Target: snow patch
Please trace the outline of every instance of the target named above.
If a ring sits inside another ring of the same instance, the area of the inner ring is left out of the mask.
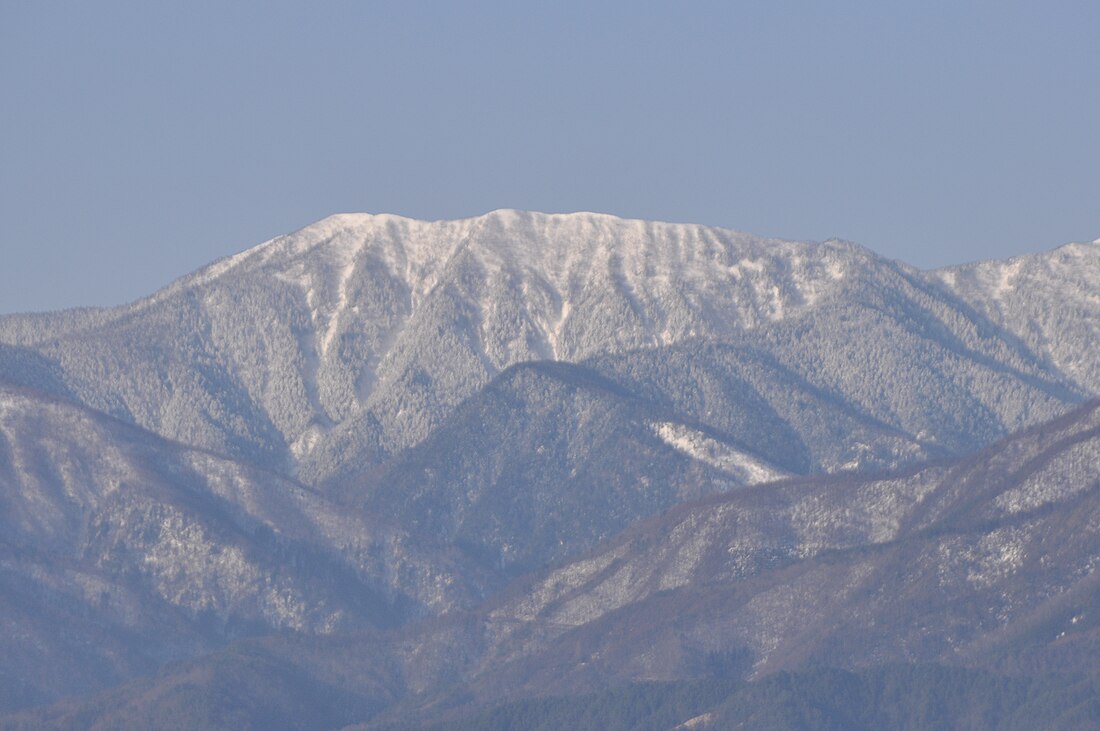
[[[201,273],[190,283],[194,285],[199,285],[213,280],[221,276],[242,262],[257,250],[269,244],[270,240],[261,244],[234,255],[227,257],[215,262],[200,272]]]
[[[315,424],[308,427],[294,442],[289,445],[289,449],[291,453],[296,460],[301,460],[314,449],[325,434],[325,430]]]
[[[568,300],[564,300],[561,305],[560,313],[557,321],[548,335],[549,342],[554,359],[560,360],[564,354],[561,342],[564,326],[571,312],[571,304]]]
[[[689,456],[736,477],[745,484],[754,484],[774,481],[787,477],[787,473],[747,453],[720,442],[700,431],[681,424],[670,422],[658,422],[649,424],[653,432],[668,445]]]
[[[1008,263],[1003,266],[1000,274],[1000,278],[994,289],[993,293],[995,297],[1000,298],[1014,290],[1013,281],[1019,273],[1023,263],[1023,259],[1017,259]]]
[[[1100,440],[1090,439],[1063,450],[1041,471],[1028,477],[1022,484],[998,496],[994,502],[997,507],[1009,514],[1016,514],[1037,509],[1046,505],[1066,501],[1100,485]]]
[[[321,349],[322,355],[326,355],[337,332],[341,316],[348,307],[348,284],[356,269],[357,261],[354,257],[345,263],[340,273],[337,288],[337,302],[336,307],[329,320],[321,341]]]

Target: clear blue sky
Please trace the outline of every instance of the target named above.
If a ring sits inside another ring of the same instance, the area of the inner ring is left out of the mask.
[[[592,210],[634,217],[696,222],[791,238],[847,238],[922,267],[1034,251],[1100,236],[1100,3],[1094,2],[508,2],[67,2],[0,0],[0,313],[129,301],[209,261],[338,211],[393,212],[421,218],[463,217],[502,207],[555,211]]]

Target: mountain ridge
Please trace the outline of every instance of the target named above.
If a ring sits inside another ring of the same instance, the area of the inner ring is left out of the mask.
[[[339,214],[211,264],[130,305],[111,309],[0,319],[0,338],[14,345],[35,341],[33,349],[65,375],[65,385],[85,403],[172,438],[234,456],[265,461],[276,469],[317,483],[333,469],[317,457],[317,445],[340,440],[343,424],[371,432],[358,447],[377,463],[425,437],[451,409],[510,364],[530,360],[583,360],[597,355],[686,343],[694,339],[738,340],[751,331],[802,318],[826,301],[849,301],[861,287],[909,287],[908,306],[946,333],[971,316],[937,293],[917,271],[845,242],[803,243],[753,237],[730,230],[622,219],[602,214],[536,214],[504,210],[458,221],[422,222],[391,215]],[[960,332],[981,357],[1004,361],[1022,373],[1055,381],[1064,376],[1010,345],[989,352],[982,335]],[[137,374],[119,388],[103,383],[122,357]],[[159,404],[173,401],[173,416],[164,415]],[[234,413],[248,414],[244,422],[233,423]]]
[[[978,454],[888,475],[799,478],[687,502],[629,528],[591,552],[521,578],[477,608],[372,635],[270,637],[251,640],[98,696],[27,714],[21,718],[75,719],[161,717],[184,692],[202,699],[234,669],[246,679],[242,697],[258,697],[264,687],[262,668],[272,664],[331,695],[304,699],[297,715],[334,697],[360,714],[361,728],[402,728],[523,699],[582,695],[639,683],[782,678],[784,672],[936,665],[989,671],[1024,680],[1053,672],[1089,674],[1100,639],[1100,618],[1093,610],[1100,588],[1087,564],[1099,554],[1094,518],[1100,514],[1100,402],[1093,401],[1071,413],[998,443]],[[1073,486],[1069,491],[1035,493],[1027,487],[1038,478],[1040,484]],[[1042,501],[1020,507],[1008,497],[1022,490]]]
[[[505,209],[461,221],[424,222],[391,215],[338,214],[206,266],[127,306],[0,318],[0,621],[12,629],[0,675],[13,681],[0,709],[45,702],[149,673],[167,659],[185,662],[253,634],[268,637],[254,646],[283,647],[280,633],[295,632],[304,652],[327,637],[353,640],[381,654],[377,671],[356,659],[356,670],[380,682],[388,704],[398,688],[429,692],[461,669],[472,693],[570,686],[561,674],[583,646],[598,645],[623,661],[602,680],[590,667],[576,677],[596,681],[669,673],[795,666],[839,652],[844,658],[875,650],[847,630],[816,619],[798,648],[768,617],[797,625],[786,599],[798,577],[834,588],[832,602],[856,596],[843,578],[866,570],[911,599],[898,615],[924,622],[930,596],[949,589],[960,610],[959,627],[940,627],[938,639],[901,628],[913,656],[942,660],[935,643],[986,637],[980,656],[1034,648],[1035,663],[1072,655],[1030,642],[1063,609],[1014,585],[1016,547],[1028,555],[1036,535],[1060,535],[1051,582],[1093,551],[1086,525],[1073,537],[1048,519],[1076,520],[1068,505],[1092,504],[1088,451],[1048,444],[1050,454],[1066,454],[1049,468],[1039,451],[1034,467],[981,466],[989,448],[1009,463],[1100,397],[1100,247],[1076,245],[1008,261],[923,272],[847,242],[784,242],[729,230],[583,214],[536,214]],[[1008,586],[1035,617],[996,637],[988,631],[991,587]],[[423,648],[413,661],[379,637],[398,624],[393,635]],[[927,569],[915,584],[896,583],[907,554]],[[643,635],[655,654],[641,657],[614,643]],[[704,641],[708,622],[726,631],[713,647]],[[34,669],[39,684],[19,682],[18,664]],[[484,671],[497,658],[516,675]],[[950,470],[971,496],[943,482]]]

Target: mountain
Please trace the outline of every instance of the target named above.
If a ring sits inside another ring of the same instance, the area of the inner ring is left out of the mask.
[[[1100,341],[1100,301],[1095,286],[1100,279],[1100,238],[1090,244],[1072,243],[1050,252],[1015,257],[1006,261],[988,261],[934,271],[931,275],[983,315],[1013,334],[1072,381],[1092,393],[1100,391],[1100,366],[1097,362],[1094,344]]]
[[[500,211],[462,221],[422,222],[391,216],[337,215],[213,264],[128,307],[0,318],[0,341],[36,352],[81,403],[177,441],[257,463],[314,485],[357,467],[380,464],[428,436],[455,406],[515,362],[552,359],[568,361],[699,342],[734,342],[782,323],[776,334],[754,340],[782,361],[800,358],[804,372],[826,367],[824,384],[914,439],[924,435],[969,448],[1042,420],[1096,391],[1069,377],[929,276],[842,241],[796,244],[699,226],[624,220],[596,214],[553,215]],[[921,407],[892,401],[917,394],[940,393],[941,402]],[[920,382],[942,362],[951,367],[946,391],[934,380]],[[917,351],[915,359],[895,347],[896,340]]]
[[[369,553],[358,548],[386,533],[373,522],[341,511],[305,487],[257,468],[172,442],[77,404],[22,387],[0,385],[0,616],[6,629],[0,639],[1,707],[16,707],[102,687],[154,669],[163,662],[213,650],[234,638],[283,630],[327,632],[391,625],[403,608],[402,593],[384,584],[382,570],[362,558]]]
[[[72,701],[23,719],[79,719],[159,717],[158,702],[178,704],[183,692],[207,698],[220,668],[275,665],[360,712],[378,728],[460,716],[481,707],[527,698],[580,695],[640,682],[737,681],[788,671],[812,672],[825,666],[870,673],[871,683],[881,667],[919,664],[980,669],[1050,689],[1055,673],[1093,673],[1100,635],[1095,568],[1100,542],[1100,403],[1093,404],[992,446],[975,455],[881,477],[829,476],[752,486],[686,503],[631,527],[584,557],[518,580],[477,609],[378,634],[311,640],[305,637],[251,641],[87,701]],[[261,697],[267,682],[259,671],[240,691],[242,698]],[[1075,704],[1087,701],[1095,691],[1077,689]],[[740,705],[721,712],[737,715],[749,709]],[[999,701],[1016,708],[1016,693]]]
[[[142,678],[143,707],[216,708],[213,686],[237,677],[238,692],[339,704],[355,711],[327,715],[335,726],[401,710],[428,720],[427,702],[449,709],[609,684],[765,674],[828,662],[851,669],[886,661],[976,664],[997,673],[1049,666],[1055,656],[1084,672],[1088,663],[1034,639],[1022,614],[1070,611],[1040,591],[1025,592],[1013,557],[1051,551],[1050,591],[1089,598],[1080,563],[1096,553],[1086,521],[1094,482],[1089,399],[1100,395],[1095,348],[1099,245],[1075,245],[1029,257],[923,273],[846,242],[784,242],[698,226],[622,220],[607,215],[498,212],[460,221],[420,222],[393,216],[339,215],[214,263],[129,306],[0,317],[0,620],[3,624],[0,711],[12,711]],[[126,685],[104,705],[131,704]],[[991,501],[1023,508],[974,512]]]
[[[875,731],[886,728],[908,731],[939,731],[945,728],[1027,730],[1039,728],[1064,731],[1100,728],[1100,689],[1096,681],[1061,673],[1038,678],[1006,676],[985,671],[932,665],[882,667],[854,672],[828,668],[778,674],[748,684],[724,681],[684,681],[672,683],[643,683],[577,696],[536,698],[507,704],[428,726],[432,731],[499,730],[518,728],[550,731],[561,728],[592,729],[766,729],[770,731]]]
[[[487,613],[507,638],[516,622],[555,629],[540,653],[518,641],[509,652],[494,651],[482,666],[485,687],[576,690],[613,679],[674,679],[705,671],[704,657],[730,657],[741,671],[756,675],[823,664],[853,668],[896,662],[942,662],[1000,669],[1093,669],[1090,651],[1097,641],[1097,585],[1094,568],[1100,548],[1100,405],[1095,404],[998,444],[974,456],[881,478],[831,477],[753,487],[679,506],[657,519],[635,526],[591,555],[551,571],[503,598]]]

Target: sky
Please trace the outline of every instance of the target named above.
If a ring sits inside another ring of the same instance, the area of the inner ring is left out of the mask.
[[[425,219],[468,217],[502,207],[553,212],[588,210],[640,218],[700,223],[790,239],[844,238],[923,268],[1036,251],[1100,236],[1100,2],[702,2],[263,2],[73,2],[0,0],[0,313],[118,304],[135,299],[202,265],[337,212],[395,213]]]

